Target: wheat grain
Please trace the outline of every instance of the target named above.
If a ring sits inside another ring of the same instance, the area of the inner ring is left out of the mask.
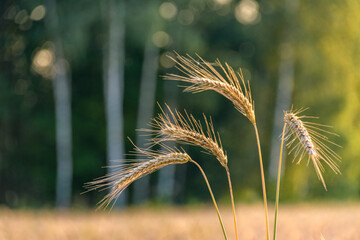
[[[225,63],[225,67],[218,59],[215,63],[218,67],[220,67],[225,77],[224,77],[213,67],[211,63],[204,61],[201,57],[197,55],[200,60],[200,63],[190,56],[184,57],[177,54],[176,59],[171,58],[177,64],[177,68],[186,76],[182,76],[175,74],[167,74],[164,79],[180,81],[186,82],[194,84],[186,87],[184,91],[194,93],[209,90],[213,90],[228,98],[234,105],[236,109],[250,120],[255,125],[255,120],[254,105],[252,101],[251,93],[249,83],[246,85],[241,69],[237,74],[232,67]],[[242,82],[240,84],[239,77]]]
[[[288,127],[288,131],[285,138],[288,142],[286,147],[291,148],[289,153],[294,152],[294,162],[297,157],[298,159],[297,163],[301,162],[306,154],[308,157],[308,163],[312,161],[313,164],[318,177],[322,182],[326,190],[326,185],[322,174],[325,170],[322,162],[326,163],[336,174],[341,173],[338,165],[335,160],[340,161],[341,157],[332,150],[325,142],[336,146],[340,146],[331,141],[324,135],[321,132],[337,135],[329,131],[323,129],[320,127],[328,127],[328,126],[300,120],[306,118],[314,118],[309,116],[296,116],[300,113],[307,109],[299,109],[301,110],[284,112],[284,120]],[[299,141],[294,147],[293,144],[297,140]]]

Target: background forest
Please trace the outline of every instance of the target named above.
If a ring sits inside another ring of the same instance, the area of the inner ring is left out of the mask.
[[[251,85],[264,157],[269,198],[274,199],[274,188],[282,122],[282,111],[291,108],[310,107],[306,115],[320,116],[319,122],[333,126],[340,137],[332,139],[343,147],[335,150],[342,156],[341,176],[335,175],[328,168],[325,174],[329,192],[324,191],[311,167],[307,168],[305,160],[300,166],[292,163],[290,156],[285,164],[285,173],[282,184],[282,201],[313,200],[317,199],[358,200],[360,195],[360,4],[358,0],[335,1],[247,0],[122,1],[16,0],[1,0],[0,5],[0,204],[13,208],[26,207],[93,207],[104,195],[93,191],[83,195],[83,184],[106,173],[104,166],[109,164],[108,160],[121,159],[133,149],[126,136],[142,147],[147,139],[134,130],[146,126],[159,110],[156,101],[181,110],[185,108],[199,119],[203,112],[212,117],[228,155],[236,200],[253,202],[261,200],[261,186],[255,138],[247,120],[234,110],[232,105],[217,94],[206,92],[199,94],[182,93],[178,83],[162,80],[164,74],[178,72],[168,56],[174,56],[174,51],[196,57],[196,53],[212,63],[218,58],[222,62],[227,62],[236,69],[240,68]],[[193,165],[166,168],[132,185],[121,199],[119,204],[160,203],[192,204],[210,200],[201,176]],[[186,147],[189,154],[203,165],[215,192],[221,202],[229,202],[225,174],[218,174],[220,167],[213,158],[191,147]]]

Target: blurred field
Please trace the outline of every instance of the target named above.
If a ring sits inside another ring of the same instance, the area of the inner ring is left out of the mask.
[[[0,209],[0,240],[37,239],[81,239],[88,240],[102,239],[137,240],[142,239],[149,240],[176,239],[180,240],[201,239],[223,239],[215,212],[211,207],[188,208],[136,209],[109,213],[91,211],[85,212],[23,211],[14,211],[6,209]],[[322,239],[322,234],[325,240],[355,240],[360,239],[360,204],[349,204],[293,205],[281,206],[279,218],[278,240]],[[239,223],[240,239],[246,240],[265,239],[263,209],[261,205],[240,205],[237,210]],[[232,217],[230,208],[221,207],[230,240],[233,239]],[[271,210],[271,219],[274,214]]]

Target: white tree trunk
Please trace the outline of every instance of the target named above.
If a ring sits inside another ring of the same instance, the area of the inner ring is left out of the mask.
[[[124,148],[123,125],[123,109],[124,87],[124,77],[125,33],[125,25],[124,21],[125,9],[125,5],[122,1],[118,2],[113,0],[109,0],[107,6],[108,28],[108,44],[107,48],[104,48],[104,95],[106,108],[107,138],[107,165],[110,166],[121,164],[119,161],[111,161],[114,160],[119,160],[124,158]],[[118,200],[115,206],[119,207],[126,205],[126,191],[124,191]],[[112,170],[112,168],[108,168],[109,174]]]
[[[71,203],[72,179],[73,169],[72,162],[72,134],[71,111],[71,88],[70,84],[71,80],[67,72],[66,60],[60,59],[56,63],[56,72],[53,77],[54,85],[54,94],[56,114],[56,135],[57,157],[57,168],[56,191],[56,207],[69,207]]]
[[[146,44],[144,54],[144,58],[142,68],[140,88],[139,103],[137,121],[137,129],[146,128],[148,124],[153,116],[155,99],[156,89],[156,84],[158,68],[158,62],[160,49],[153,44],[150,36]],[[134,183],[134,192],[133,199],[134,203],[139,204],[147,202],[149,198],[150,188],[150,175],[149,175],[138,180]],[[137,146],[143,148],[148,140],[146,136],[141,136],[145,134],[138,131],[136,135],[136,142]]]
[[[55,46],[55,59],[52,76],[54,91],[55,112],[56,124],[56,142],[57,164],[56,187],[56,207],[67,208],[71,205],[72,177],[73,172],[72,161],[72,134],[71,111],[71,81],[67,62],[64,58],[62,43],[59,33],[58,15],[57,13],[56,0],[48,0],[47,5],[49,13],[47,19],[47,27]]]
[[[166,167],[159,170],[158,180],[157,187],[157,199],[161,201],[169,202],[173,202],[175,194],[175,175],[176,165],[170,165]],[[177,83],[172,81],[165,81],[164,86],[165,94],[165,101],[173,110],[176,106],[177,90]],[[175,147],[175,143],[168,142],[170,143],[166,144],[171,147]]]
[[[271,179],[277,179],[278,164],[280,153],[280,148],[281,140],[279,136],[281,134],[283,126],[283,110],[289,110],[292,94],[294,78],[294,66],[295,62],[294,55],[294,50],[291,41],[291,34],[292,28],[291,24],[290,17],[292,18],[296,11],[298,6],[297,0],[285,0],[285,8],[288,20],[288,25],[284,35],[282,44],[280,46],[280,56],[279,75],[278,86],[275,105],[274,119],[271,143],[270,155],[269,174]],[[282,162],[282,173],[284,170],[284,166],[286,158]],[[286,150],[284,147],[283,154]]]
[[[160,169],[158,178],[157,191],[157,198],[159,201],[166,202],[173,202],[175,194],[175,180],[176,166],[174,165],[169,165],[164,168]]]
[[[272,180],[277,178],[279,155],[280,157],[280,148],[281,140],[279,136],[281,134],[284,122],[283,119],[283,111],[289,109],[291,100],[294,77],[294,62],[293,49],[291,44],[287,42],[288,43],[283,43],[280,47],[280,57],[279,76],[274,115],[274,120],[272,132],[271,147],[270,156],[269,175]],[[283,152],[287,151],[284,147]],[[283,166],[285,162],[285,158],[284,157]],[[282,172],[284,169],[282,166]]]

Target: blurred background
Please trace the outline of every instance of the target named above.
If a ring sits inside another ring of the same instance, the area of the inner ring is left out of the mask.
[[[310,107],[306,114],[320,117],[317,122],[333,126],[333,130],[341,136],[330,139],[343,146],[334,149],[342,158],[341,169],[342,175],[336,175],[327,167],[325,177],[329,191],[324,190],[312,166],[306,167],[306,160],[299,165],[292,163],[291,155],[285,161],[281,197],[283,202],[319,200],[358,200],[360,193],[360,74],[360,4],[358,0],[335,1],[253,0],[118,1],[20,0],[1,0],[0,8],[0,205],[12,208],[93,208],[105,193],[91,192],[83,194],[83,184],[105,174],[109,160],[121,159],[133,149],[127,135],[140,147],[148,140],[134,130],[145,127],[160,110],[156,103],[168,103],[172,108],[185,109],[201,120],[202,112],[213,118],[215,128],[219,132],[229,160],[236,200],[240,202],[260,202],[262,195],[255,135],[247,119],[237,112],[229,101],[218,94],[210,91],[198,94],[182,93],[179,83],[162,80],[162,76],[168,73],[179,73],[168,56],[174,56],[174,51],[196,57],[196,53],[209,62],[227,62],[236,69],[242,68],[246,80],[250,81],[262,144],[269,199],[274,200],[276,175],[283,111],[290,108]],[[195,166],[189,165],[167,167],[132,185],[119,201],[119,206],[142,204],[188,204],[209,203],[210,199],[201,175]],[[205,168],[216,195],[221,203],[230,204],[225,172],[214,158],[203,153],[196,147],[185,147],[186,151]]]

